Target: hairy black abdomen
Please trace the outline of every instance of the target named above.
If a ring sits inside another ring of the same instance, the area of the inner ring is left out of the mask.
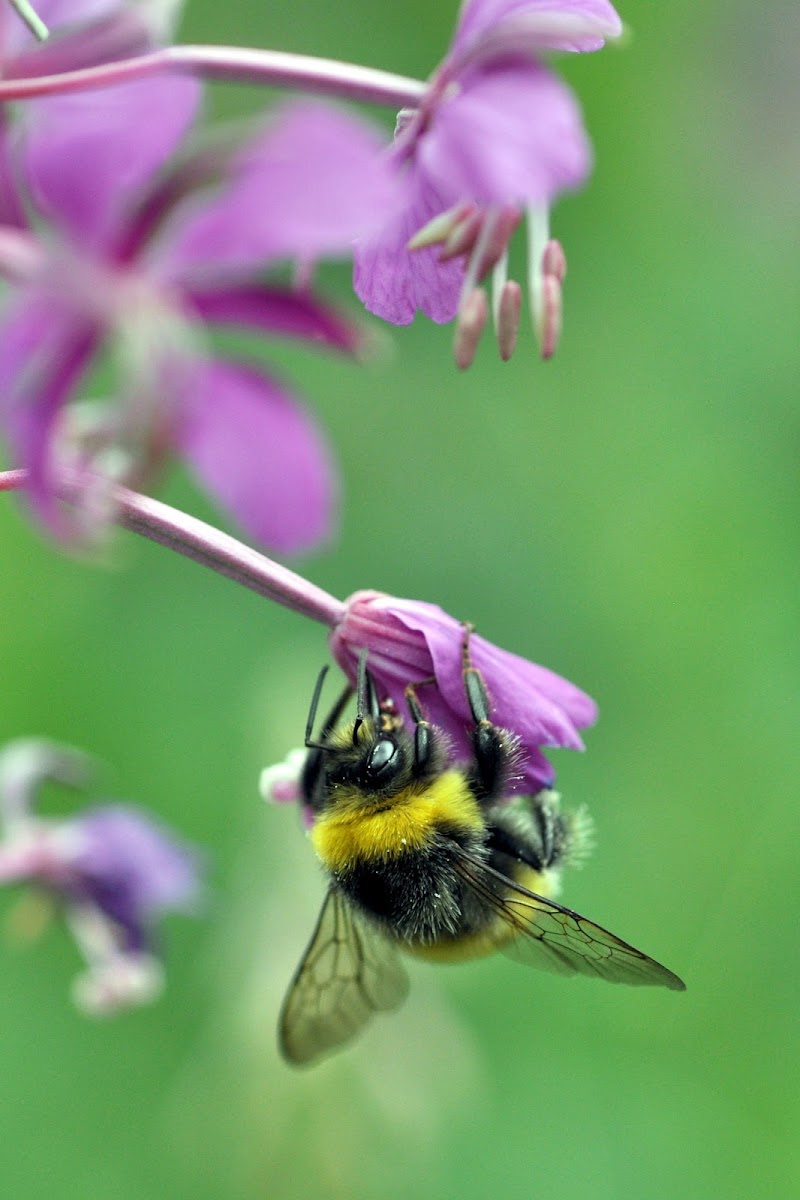
[[[378,861],[358,861],[336,876],[337,883],[353,904],[379,923],[388,934],[406,941],[429,943],[446,936],[454,936],[466,931],[461,882],[453,866],[452,854],[444,839],[423,849],[412,849],[396,857]]]

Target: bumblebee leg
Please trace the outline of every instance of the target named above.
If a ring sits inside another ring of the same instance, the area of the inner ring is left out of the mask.
[[[416,776],[424,774],[432,764],[434,748],[434,739],[431,726],[426,720],[416,692],[416,687],[435,682],[435,679],[426,679],[415,685],[408,684],[404,690],[406,701],[415,726],[414,741],[414,772]]]
[[[306,803],[315,810],[319,809],[318,788],[327,739],[337,724],[352,694],[352,687],[348,684],[344,689],[334,707],[325,720],[317,740],[313,740],[312,734],[324,682],[329,668],[325,665],[319,674],[312,699],[307,720],[304,743],[309,752],[306,759],[301,776],[301,792]]]
[[[332,710],[330,711],[323,724],[320,736],[326,739],[338,724],[345,708],[353,695],[353,688],[348,684],[344,688]]]
[[[369,715],[378,727],[380,721],[381,711],[373,678],[367,668],[367,649],[363,648],[358,660],[356,693],[357,703],[356,717],[353,730],[353,745],[357,746],[360,727],[364,724],[365,714]]]
[[[465,624],[462,648],[462,669],[465,691],[474,724],[472,736],[475,760],[475,767],[471,777],[471,784],[474,794],[482,804],[495,800],[502,792],[507,778],[512,739],[509,734],[493,724],[489,718],[490,706],[485,683],[479,670],[472,665],[469,649],[469,640],[474,628],[471,624]]]
[[[535,795],[517,797],[512,801],[502,801],[485,813],[489,834],[487,844],[493,852],[519,860],[539,871],[566,865],[580,865],[592,848],[592,823],[585,809],[561,811],[559,795],[550,789],[544,789]],[[507,872],[508,868],[501,863],[497,868]]]
[[[345,707],[354,691],[349,683],[344,689],[332,710],[324,721],[319,737],[316,742],[312,740],[313,727],[317,712],[324,682],[329,668],[326,664],[321,670],[316,683],[308,715],[305,733],[304,744],[307,748],[320,748],[320,739],[324,740],[336,726]]]
[[[544,791],[534,796],[518,797],[514,803],[503,802],[495,806],[486,816],[489,829],[488,845],[493,852],[525,863],[538,871],[557,865],[564,856],[567,834],[564,816],[559,812],[557,796],[553,792]]]
[[[472,665],[469,647],[469,639],[474,630],[474,626],[470,624],[465,624],[462,645],[462,672],[467,696],[473,720],[476,725],[489,722],[489,700],[484,681],[480,671]]]

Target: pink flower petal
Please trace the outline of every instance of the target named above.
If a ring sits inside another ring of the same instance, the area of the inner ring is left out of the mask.
[[[37,0],[33,7],[48,27],[54,41],[67,30],[72,35],[70,27],[104,18],[112,13],[123,11],[124,5],[118,0]],[[5,77],[17,77],[12,64],[10,73],[7,66],[13,63],[19,54],[35,54],[40,47],[44,49],[47,44],[37,43],[32,33],[8,3],[0,6],[0,44]]]
[[[12,306],[5,309],[0,326],[0,419],[5,426],[10,418],[18,395],[24,390],[26,377],[30,378],[36,369],[37,358],[43,353],[42,344],[51,328],[52,308],[49,298],[37,289],[29,288],[18,291]],[[55,335],[66,326],[66,318],[55,318]]]
[[[10,131],[7,124],[4,113],[0,112],[0,224],[17,229],[26,229],[28,225],[19,186],[18,174],[14,166]]]
[[[132,194],[167,160],[185,133],[195,113],[200,97],[200,85],[191,79],[168,76],[90,92],[62,95],[37,101],[25,110],[28,127],[23,147],[24,166],[35,197],[43,211],[82,246],[95,246],[112,232],[133,198]]]
[[[62,31],[53,25],[54,32],[46,42],[33,44],[24,48],[5,65],[5,77],[19,79],[67,72],[114,61],[146,51],[153,43],[152,31],[146,25],[143,7],[121,7],[117,5],[116,10],[75,26],[68,26]]]
[[[417,150],[419,166],[445,201],[444,208],[463,200],[473,200],[481,204],[546,204],[560,191],[580,185],[589,171],[591,154],[578,105],[567,85],[543,68],[510,64],[470,73],[458,95],[441,103],[429,131],[420,138]]]
[[[461,259],[440,263],[438,246],[409,252],[407,245],[409,239],[432,219],[450,207],[429,184],[424,174],[413,163],[410,169],[411,198],[405,211],[388,221],[380,232],[358,243],[354,263],[354,289],[369,311],[386,320],[399,325],[409,324],[419,309],[436,323],[448,323],[456,313],[465,272]]]
[[[70,540],[76,532],[58,502],[54,480],[53,429],[62,409],[86,368],[96,345],[95,335],[87,326],[52,304],[49,298],[32,289],[26,291],[0,328],[0,423],[10,445],[16,465],[27,467],[29,474],[26,495],[39,520],[59,540]]]
[[[530,52],[552,49],[571,51],[589,51],[601,48],[606,39],[619,36],[622,26],[620,19],[612,5],[604,0],[524,0],[467,0],[463,8],[450,53],[459,57],[473,53],[481,41],[489,41],[507,26],[513,28],[517,38],[517,51]]]
[[[36,11],[49,27],[52,35],[56,35],[62,28],[100,19],[114,12],[123,10],[126,5],[122,0],[36,0]]]
[[[583,745],[575,727],[590,724],[596,719],[596,708],[593,701],[579,689],[550,670],[499,648],[477,634],[470,637],[470,651],[473,665],[480,670],[489,689],[495,721],[514,729],[527,744],[579,748]],[[469,720],[469,709],[463,685],[461,653],[463,625],[437,606],[426,602],[392,600],[386,608],[406,627],[423,635],[430,653],[437,682],[451,709]]]
[[[275,381],[247,366],[215,360],[196,370],[194,393],[185,413],[179,439],[183,452],[203,485],[231,512],[248,534],[263,545],[278,552],[293,553],[314,547],[330,535],[337,483],[326,446],[314,422]]]
[[[331,308],[323,305],[310,296],[257,284],[244,283],[222,287],[187,287],[184,291],[184,304],[198,315],[202,321],[250,328],[267,334],[300,338],[320,346],[335,348],[351,353],[358,352],[363,342],[362,331]]]
[[[160,271],[173,277],[203,278],[210,270],[252,274],[259,264],[284,257],[312,261],[320,256],[349,254],[353,240],[378,224],[397,197],[398,185],[383,153],[384,143],[374,127],[334,107],[308,101],[285,106],[279,117],[244,148],[235,167],[231,185],[181,222],[177,218],[170,241],[168,232],[160,258]]]

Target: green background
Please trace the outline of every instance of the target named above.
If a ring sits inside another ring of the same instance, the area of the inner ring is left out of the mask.
[[[255,790],[259,770],[300,742],[310,690],[326,651],[324,631],[166,552],[123,534],[103,567],[58,556],[6,496],[0,516],[0,737],[41,734],[82,746],[107,763],[106,790],[141,801],[213,853],[208,915],[168,921],[169,987],[158,1005],[105,1023],[82,1020],[67,1000],[77,953],[57,926],[32,947],[0,946],[0,1178],[9,1197],[118,1200],[330,1197],[645,1200],[792,1196],[799,1185],[797,847],[800,609],[798,354],[798,86],[791,48],[800,36],[797,4],[628,0],[621,11],[633,34],[624,47],[559,62],[583,102],[598,161],[590,186],[558,207],[553,224],[569,255],[566,328],[559,357],[542,365],[525,330],[513,363],[501,365],[487,340],[471,373],[460,376],[450,364],[450,331],[421,322],[392,334],[384,358],[365,369],[273,345],[247,347],[294,379],[328,431],[346,483],[338,543],[299,569],[340,597],[363,586],[436,601],[503,646],[555,668],[598,697],[602,716],[584,755],[558,754],[561,790],[572,803],[587,802],[597,822],[597,854],[567,882],[564,899],[682,973],[687,994],[632,991],[531,973],[501,958],[449,969],[412,965],[413,993],[402,1014],[379,1021],[355,1048],[307,1073],[291,1072],[276,1056],[277,1009],[318,907],[323,884],[292,809],[265,809]],[[184,40],[246,43],[335,56],[424,77],[445,50],[456,3],[193,3],[181,28]],[[256,109],[264,94],[230,85],[215,88],[209,108],[224,117]],[[161,495],[213,520],[208,504],[178,472]],[[356,312],[343,267],[327,273],[328,287]]]

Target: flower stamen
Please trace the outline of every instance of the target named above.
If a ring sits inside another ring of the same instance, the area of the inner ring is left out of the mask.
[[[513,280],[505,282],[500,290],[495,312],[495,321],[496,335],[499,353],[502,361],[509,361],[513,354],[516,346],[521,314],[522,296],[522,290],[518,282]]]
[[[562,287],[566,272],[566,258],[561,244],[556,240],[550,238],[548,213],[546,209],[530,208],[528,221],[529,237],[529,253],[528,260],[530,296],[534,331],[543,360],[551,358],[557,349],[561,331],[563,310]]]
[[[445,243],[457,227],[471,214],[476,211],[476,206],[470,202],[465,202],[455,206],[431,219],[428,223],[418,230],[407,243],[407,250],[412,251],[422,249]]]
[[[409,251],[441,245],[440,262],[446,262],[462,257],[467,259],[457,316],[454,358],[462,370],[474,361],[477,345],[486,323],[486,304],[477,298],[481,281],[492,271],[492,314],[500,357],[504,361],[511,359],[516,346],[521,312],[522,290],[517,281],[509,281],[507,263],[509,242],[522,217],[522,210],[513,206],[481,208],[470,202],[464,202],[435,217],[416,233],[407,244]],[[533,328],[543,360],[552,357],[557,349],[562,325],[562,286],[566,271],[566,258],[561,244],[550,236],[547,209],[533,208],[528,212],[529,244],[528,279]]]
[[[456,318],[456,331],[454,343],[454,359],[457,366],[463,371],[472,365],[479,342],[488,320],[488,305],[485,293],[481,287],[476,287],[462,298]]]

